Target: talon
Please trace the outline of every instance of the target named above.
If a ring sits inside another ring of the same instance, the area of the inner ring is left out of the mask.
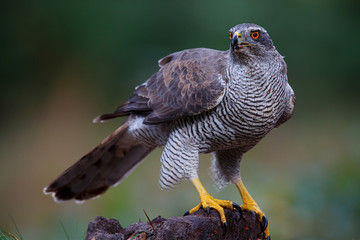
[[[269,231],[268,220],[255,201],[250,195],[246,189],[242,181],[240,179],[236,184],[237,187],[243,200],[243,204],[241,205],[241,209],[247,211],[251,212],[251,214],[259,215],[257,216],[258,220],[261,224],[261,230],[260,234],[263,234],[263,239],[270,240],[270,235]]]
[[[201,208],[202,208],[206,211],[209,216],[210,212],[210,208],[216,210],[219,214],[221,223],[224,228],[224,234],[226,234],[227,228],[228,227],[224,210],[224,208],[229,208],[227,209],[233,210],[234,209],[233,204],[234,203],[228,200],[222,200],[213,198],[205,189],[198,178],[195,178],[191,180],[198,192],[200,197],[200,204],[199,204],[194,208],[189,211],[190,214],[196,211]]]
[[[238,204],[234,203],[232,204],[233,208],[237,209],[240,215],[240,218],[242,218],[242,216],[243,212],[241,208]]]
[[[184,216],[185,216],[189,215],[189,211],[185,212]]]
[[[227,232],[228,226],[227,222],[224,222],[223,227],[224,229],[223,236],[225,236]]]
[[[263,233],[266,229],[268,225],[268,220],[266,216],[264,215],[263,214],[262,221],[262,226],[261,233]],[[269,235],[268,237],[270,237]]]

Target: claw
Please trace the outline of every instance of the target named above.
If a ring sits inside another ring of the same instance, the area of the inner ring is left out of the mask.
[[[184,216],[185,216],[189,215],[189,211],[185,212]]]
[[[264,214],[262,218],[263,225],[262,226],[261,233],[263,233],[266,229],[268,225],[268,220],[266,216]],[[269,235],[268,237],[270,237]]]
[[[227,232],[228,226],[227,222],[224,222],[223,227],[224,229],[223,236],[225,236]]]
[[[240,218],[242,218],[242,216],[243,212],[241,208],[238,204],[234,203],[233,204],[232,203],[233,207],[237,209],[240,215]]]
[[[242,181],[240,179],[236,184],[237,187],[243,200],[243,204],[241,205],[241,209],[247,211],[251,212],[251,214],[256,214],[258,218],[262,225],[260,234],[263,234],[263,239],[270,240],[270,236],[268,224],[268,220],[255,201],[250,195],[246,189]]]
[[[227,200],[214,199],[205,189],[198,178],[195,178],[191,180],[197,190],[199,194],[200,199],[200,203],[195,207],[190,210],[189,213],[191,214],[198,210],[202,208],[206,211],[209,216],[210,212],[210,208],[214,209],[215,210],[219,213],[221,222],[224,228],[224,234],[226,234],[227,228],[228,226],[226,222],[226,218],[224,210],[224,208],[229,208],[227,209],[233,210],[234,209],[233,204],[231,201]]]
[[[211,214],[210,213],[210,208],[208,207],[206,207],[207,215]]]

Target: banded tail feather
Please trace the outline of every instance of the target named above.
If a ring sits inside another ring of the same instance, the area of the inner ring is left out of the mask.
[[[52,194],[55,201],[61,201],[74,199],[79,202],[95,197],[103,193],[111,186],[115,185],[125,179],[152,150],[138,142],[128,133],[129,123],[127,120],[123,125],[118,128],[115,132],[103,140],[100,144],[65,171],[56,179],[44,189],[44,194]]]

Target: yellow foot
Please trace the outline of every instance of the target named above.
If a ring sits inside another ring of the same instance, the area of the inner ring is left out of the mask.
[[[262,226],[261,233],[264,233],[264,239],[269,240],[271,239],[270,236],[268,224],[268,220],[265,215],[261,210],[255,201],[249,203],[245,203],[241,205],[241,209],[247,211],[252,211],[259,215],[259,221],[261,222]]]
[[[223,233],[225,236],[227,229],[227,224],[225,215],[223,207],[232,210],[235,208],[240,212],[240,218],[242,214],[242,211],[240,207],[240,206],[232,202],[227,200],[223,200],[215,199],[209,194],[207,192],[204,187],[201,183],[198,177],[197,177],[191,180],[198,192],[200,197],[200,204],[193,208],[189,211],[184,214],[185,215],[191,214],[198,210],[202,207],[203,209],[207,211],[208,215],[210,212],[210,208],[212,208],[218,211],[220,215],[221,222],[224,227],[224,233]]]
[[[184,214],[186,215],[191,214],[195,212],[201,208],[201,207],[205,210],[206,210],[209,215],[210,211],[210,207],[218,211],[220,215],[221,222],[224,227],[224,235],[226,234],[227,228],[227,223],[224,211],[224,208],[227,208],[231,210],[236,209],[240,212],[240,216],[242,215],[242,211],[239,205],[228,200],[224,200],[214,199],[210,194],[206,193],[202,195],[201,194],[200,202],[197,206],[193,208],[189,211]]]

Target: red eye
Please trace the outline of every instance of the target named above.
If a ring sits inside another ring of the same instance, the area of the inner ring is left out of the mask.
[[[232,39],[233,35],[233,33],[231,31],[229,34],[229,38]]]
[[[253,32],[251,33],[251,37],[256,40],[257,39],[258,39],[260,35],[258,31]]]

